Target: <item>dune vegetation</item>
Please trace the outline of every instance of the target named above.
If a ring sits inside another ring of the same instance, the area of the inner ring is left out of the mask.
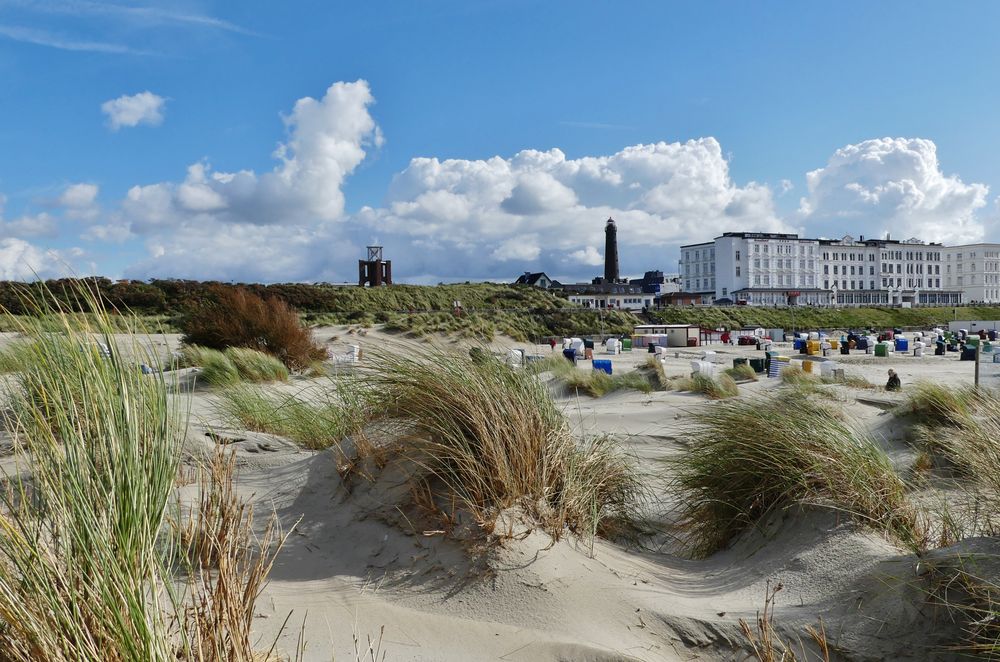
[[[271,355],[291,370],[307,370],[314,362],[326,359],[326,351],[314,342],[311,331],[302,324],[296,311],[283,300],[275,298],[265,299],[244,289],[219,287],[210,290],[207,297],[182,319],[183,343],[222,351],[232,348],[247,348]]]
[[[206,383],[215,386],[227,386],[242,382],[258,383],[289,380],[289,372],[285,365],[271,355],[247,348],[231,347],[223,351],[192,345],[187,345],[182,348],[180,358],[171,367],[201,367],[199,378]]]
[[[0,492],[0,649],[3,659],[27,662],[66,660],[94,661],[253,660],[262,655],[249,633],[256,598],[267,574],[266,554],[247,555],[248,518],[240,527],[216,527],[202,536],[202,546],[217,546],[217,573],[195,562],[179,567],[167,511],[180,463],[183,422],[180,409],[167,398],[167,373],[143,374],[138,363],[155,364],[135,335],[111,339],[117,328],[92,292],[83,289],[78,296],[89,297],[94,313],[86,318],[65,314],[54,300],[42,296],[33,305],[41,317],[62,317],[62,333],[53,334],[49,323],[33,323],[31,316],[19,320],[25,360],[6,393],[12,408],[7,428],[33,471],[8,477],[7,489]]]
[[[304,448],[319,450],[339,445],[346,436],[358,434],[371,416],[370,408],[361,388],[348,381],[331,380],[326,383],[306,388],[294,394],[277,393],[249,384],[236,385],[220,393],[218,407],[224,421],[236,428],[275,434],[293,440]]]
[[[492,358],[480,359],[444,350],[429,349],[408,357],[387,353],[370,356],[361,374],[377,400],[375,416],[384,425],[407,431],[408,443],[400,449],[403,459],[413,467],[413,480],[424,481],[442,503],[458,503],[488,532],[495,532],[498,516],[512,508],[520,511],[556,539],[567,530],[580,535],[607,534],[629,528],[636,519],[643,493],[642,481],[633,462],[609,436],[590,437],[579,444],[571,433],[567,420],[548,394],[547,389],[528,371],[513,369]]]
[[[695,373],[688,377],[678,377],[671,382],[674,390],[703,394],[712,399],[722,399],[736,397],[739,393],[738,386],[731,375],[724,373],[716,377],[706,375],[702,373]]]
[[[858,521],[909,544],[915,539],[914,511],[907,498],[905,486],[877,441],[848,426],[827,408],[804,397],[797,400],[795,407],[787,407],[780,399],[746,398],[722,402],[696,417],[695,442],[672,462],[674,488],[679,497],[678,527],[692,555],[706,556],[728,545],[736,537],[781,509],[805,505],[827,506],[854,516]]]
[[[533,365],[532,369],[535,373],[550,372],[557,381],[572,392],[593,397],[601,397],[611,392],[621,390],[631,390],[647,393],[653,391],[655,386],[646,372],[637,370],[622,372],[611,375],[599,370],[581,369],[561,356],[549,357]]]

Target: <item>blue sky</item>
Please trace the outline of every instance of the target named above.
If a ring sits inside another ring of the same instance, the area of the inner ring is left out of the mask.
[[[92,0],[0,0],[0,196],[0,278],[72,271],[131,277],[169,276],[242,280],[351,280],[365,243],[384,242],[397,278],[418,282],[512,278],[522,271],[544,269],[557,278],[585,279],[599,272],[603,222],[609,214],[618,219],[624,270],[675,269],[678,246],[729,230],[787,230],[822,236],[893,233],[949,243],[998,239],[997,217],[1000,87],[995,79],[1000,43],[994,37],[1000,9],[996,3],[863,2],[821,3],[755,2],[541,3],[519,2],[136,2]]]

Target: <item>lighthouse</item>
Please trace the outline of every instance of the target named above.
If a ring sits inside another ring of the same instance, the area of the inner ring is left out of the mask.
[[[619,281],[619,263],[617,241],[617,229],[614,219],[609,217],[606,224],[605,231],[606,236],[605,255],[604,281],[608,283],[615,283]]]

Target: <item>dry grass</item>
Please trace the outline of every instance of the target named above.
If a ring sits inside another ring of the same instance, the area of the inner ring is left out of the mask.
[[[202,481],[198,505],[190,528],[193,532],[187,548],[190,560],[189,582],[190,602],[184,612],[180,627],[195,660],[199,662],[263,662],[282,659],[275,653],[273,643],[267,651],[260,651],[252,633],[257,601],[278,554],[288,535],[279,534],[276,516],[272,516],[262,536],[258,539],[252,534],[253,508],[236,495],[233,486],[235,470],[235,455],[220,448],[216,452]]]
[[[246,507],[236,494],[234,485],[236,452],[227,453],[221,445],[213,455],[207,466],[198,471],[198,501],[192,513],[182,522],[176,522],[179,546],[189,567],[209,569],[218,567],[220,551],[228,545],[227,541],[238,535],[244,524]]]
[[[495,360],[474,361],[469,356],[442,350],[422,348],[405,357],[389,353],[371,356],[361,375],[379,397],[383,420],[397,422],[413,433],[404,459],[415,468],[414,481],[425,480],[445,503],[455,501],[473,516],[487,532],[493,531],[497,518],[507,509],[518,508],[556,538],[567,529],[580,535],[620,530],[634,520],[643,490],[635,466],[609,437],[597,437],[578,444],[571,435],[567,421],[549,397],[547,390],[529,371],[514,370]]]
[[[857,375],[846,375],[844,379],[841,383],[848,387],[863,390],[880,390],[879,386],[873,383],[865,377]]]
[[[774,627],[774,611],[777,594],[784,588],[781,583],[776,584],[772,590],[770,580],[765,590],[765,601],[762,613],[758,611],[755,626],[751,626],[743,619],[739,620],[740,628],[747,641],[754,659],[758,662],[807,662],[814,659],[820,662],[830,662],[830,649],[826,636],[825,628],[821,620],[818,627],[806,627],[807,633],[814,643],[818,652],[810,654],[803,643],[799,641],[798,649],[800,653],[795,653],[796,647],[781,637]]]
[[[674,486],[679,496],[679,527],[685,537],[688,550],[696,556],[708,556],[775,511],[799,504],[810,504],[844,511],[859,521],[907,543],[914,542],[915,519],[905,493],[905,487],[885,453],[875,440],[845,425],[832,411],[805,398],[798,398],[793,408],[780,399],[757,398],[722,402],[696,418],[697,428],[692,446],[673,461]]]

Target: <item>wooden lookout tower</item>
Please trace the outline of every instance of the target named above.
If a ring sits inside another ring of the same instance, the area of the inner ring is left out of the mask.
[[[367,260],[359,260],[359,286],[363,286],[367,285],[371,286],[392,285],[391,270],[391,261],[384,261],[383,258],[382,246],[367,246]]]

